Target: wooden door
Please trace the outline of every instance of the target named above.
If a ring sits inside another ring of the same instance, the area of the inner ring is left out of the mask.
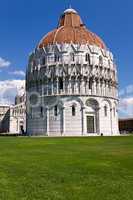
[[[94,133],[95,132],[94,123],[94,116],[87,116],[87,133]]]

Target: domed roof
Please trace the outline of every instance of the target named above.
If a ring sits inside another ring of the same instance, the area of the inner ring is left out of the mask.
[[[59,43],[59,44],[64,43],[69,43],[73,42],[75,44],[86,44],[95,45],[103,49],[107,48],[106,47],[103,41],[95,34],[90,31],[86,28],[77,12],[74,9],[70,8],[68,9],[66,9],[59,19],[59,23],[57,28],[50,32],[46,35],[44,37],[39,44],[39,48],[41,48],[45,47],[50,44],[54,44]]]

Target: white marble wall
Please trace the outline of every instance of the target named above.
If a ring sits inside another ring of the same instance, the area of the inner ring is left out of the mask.
[[[28,125],[27,129],[29,134],[36,135],[47,135],[52,136],[65,135],[69,136],[73,135],[100,135],[101,133],[104,135],[115,135],[119,134],[118,127],[118,118],[117,113],[116,106],[118,102],[113,100],[113,99],[110,100],[105,98],[101,98],[93,96],[91,98],[87,97],[74,97],[74,95],[72,100],[72,97],[62,97],[58,98],[59,102],[56,101],[58,108],[58,113],[56,117],[54,113],[54,108],[55,104],[51,105],[51,104],[48,105],[49,109],[45,110],[43,116],[39,115],[36,116],[36,110],[33,114],[32,117],[28,119]],[[87,116],[94,116],[95,118],[95,132],[93,133],[88,134],[87,132],[87,128],[86,119]],[[72,116],[72,105],[74,105],[76,114],[75,116]],[[104,108],[105,104],[107,107],[107,116],[105,116],[105,112]],[[86,103],[90,101],[95,103],[94,104],[90,105]],[[40,109],[40,107],[39,106],[38,109],[38,113]],[[115,110],[111,109],[115,107]],[[62,105],[59,103],[62,102]]]
[[[21,126],[23,126],[23,130],[26,131],[26,108],[25,101],[23,102],[10,107],[10,117],[9,122],[10,120],[9,125],[9,132],[15,134],[20,134],[22,133],[21,128]]]
[[[29,134],[60,135],[88,135],[87,132],[86,116],[90,115],[94,116],[96,126],[94,135],[100,135],[101,133],[105,135],[113,135],[118,133],[118,122],[117,109],[118,99],[117,92],[118,88],[117,71],[116,66],[115,66],[112,53],[107,50],[100,49],[99,47],[89,45],[61,44],[62,45],[57,44],[55,45],[50,45],[42,49],[37,49],[30,55],[26,78],[26,87],[28,94],[36,92],[38,93],[38,97],[45,102],[43,106],[41,102],[39,106],[47,107],[44,112],[45,117],[40,116],[40,107],[32,109],[32,117],[27,116],[27,130]],[[59,112],[57,116],[54,116],[54,104],[52,108],[50,101],[56,97],[55,101],[58,106]],[[95,109],[93,105],[87,106],[85,102],[89,99],[93,99],[97,105]],[[72,116],[71,109],[74,100],[75,101],[76,109],[76,116]],[[107,116],[105,116],[104,109],[105,104],[107,107]],[[88,53],[90,59],[86,62],[86,56]],[[58,101],[63,102],[58,105]],[[74,54],[74,60],[71,58]],[[31,114],[30,109],[28,114]],[[57,59],[55,61],[55,55]],[[46,105],[46,99],[48,100]],[[115,108],[115,114],[113,113]]]

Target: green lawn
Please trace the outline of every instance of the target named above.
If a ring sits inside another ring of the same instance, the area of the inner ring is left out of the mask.
[[[0,200],[133,200],[133,136],[127,137],[99,137],[77,138],[30,138],[0,137]]]

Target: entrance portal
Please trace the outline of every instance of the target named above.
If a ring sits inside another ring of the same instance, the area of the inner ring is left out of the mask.
[[[94,116],[87,116],[86,120],[87,118],[87,133],[94,133],[95,131],[94,120]]]

